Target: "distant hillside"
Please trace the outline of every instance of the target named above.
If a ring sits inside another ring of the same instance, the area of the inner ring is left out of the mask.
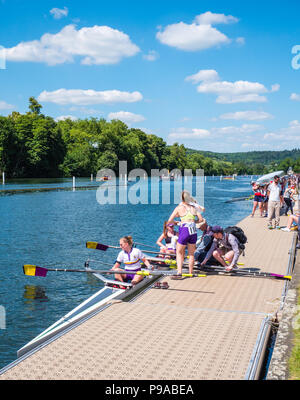
[[[208,151],[202,151],[190,149],[187,149],[187,154],[192,154],[197,153],[210,158],[217,160],[231,162],[235,163],[242,162],[246,164],[256,163],[267,164],[274,162],[279,163],[283,160],[289,158],[293,160],[296,160],[300,158],[300,149],[287,150],[279,151],[254,151],[248,152],[226,153],[216,153]]]

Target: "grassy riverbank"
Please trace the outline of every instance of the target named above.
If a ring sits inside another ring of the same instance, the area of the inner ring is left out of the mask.
[[[289,374],[290,380],[300,380],[300,285],[298,285],[297,294],[298,292],[298,299],[297,303],[298,307],[298,311],[295,322],[294,335],[293,343],[293,347],[289,361]]]

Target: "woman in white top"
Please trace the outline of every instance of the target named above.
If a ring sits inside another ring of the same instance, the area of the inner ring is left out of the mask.
[[[115,274],[115,279],[124,282],[131,280],[131,283],[134,285],[141,281],[144,277],[141,275],[137,275],[134,273],[141,270],[141,260],[149,269],[153,269],[150,263],[146,258],[142,251],[136,248],[133,248],[133,241],[131,236],[125,236],[120,239],[120,246],[122,250],[119,254],[115,263],[112,269],[116,271],[125,271],[119,267],[123,263],[125,264],[125,268],[126,274]]]
[[[176,254],[176,242],[177,244],[178,237],[174,229],[174,223],[168,223],[166,220],[164,223],[163,232],[159,238],[158,239],[156,243],[160,248],[161,253],[172,254]],[[165,244],[162,242],[165,241]]]

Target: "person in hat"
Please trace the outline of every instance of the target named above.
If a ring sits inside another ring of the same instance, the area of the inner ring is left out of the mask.
[[[163,228],[163,232],[159,238],[158,239],[156,243],[160,248],[160,252],[162,253],[171,254],[176,254],[176,246],[178,238],[177,234],[174,229],[174,223],[167,223],[169,222],[165,220]],[[163,242],[164,240],[165,244]]]
[[[226,272],[230,272],[235,269],[241,252],[239,245],[238,239],[234,235],[230,233],[225,233],[222,227],[218,226],[214,226],[211,228],[213,235],[214,239],[209,251],[206,256],[201,265],[205,265],[212,257],[220,264],[224,267]]]

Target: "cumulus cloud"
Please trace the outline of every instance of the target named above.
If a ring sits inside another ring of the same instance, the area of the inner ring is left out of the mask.
[[[264,128],[263,127],[262,125],[254,124],[244,124],[241,126],[229,126],[217,128],[212,128],[212,132],[219,135],[224,135],[235,134],[233,135],[246,134],[256,132]]]
[[[300,101],[300,95],[295,93],[292,93],[290,97],[290,99],[296,101]]]
[[[266,102],[267,98],[261,94],[271,92],[262,84],[257,82],[241,81],[230,82],[226,81],[221,81],[218,73],[214,70],[201,70],[197,73],[189,76],[185,78],[186,81],[190,81],[195,84],[202,82],[197,87],[197,92],[205,94],[213,94],[217,95],[216,103],[225,104],[243,103],[252,102]],[[278,86],[273,84],[271,91],[274,91],[274,86]]]
[[[168,137],[170,139],[201,139],[209,137],[211,134],[209,130],[204,129],[200,129],[194,128],[195,129],[183,128],[177,128],[170,133]]]
[[[0,101],[0,110],[10,110],[14,108],[14,106],[5,102],[6,101]]]
[[[162,43],[175,48],[186,51],[198,51],[221,45],[230,43],[231,41],[227,36],[212,26],[212,25],[234,23],[238,21],[238,19],[232,16],[227,16],[223,14],[217,14],[209,12],[206,12],[195,17],[194,21],[190,25],[182,22],[171,24],[156,34],[156,38]]]
[[[63,115],[58,117],[57,118],[56,116],[55,121],[63,121],[69,119],[73,121],[76,121],[78,118],[74,116],[70,115]]]
[[[57,8],[53,8],[50,10],[50,14],[52,14],[52,16],[56,19],[61,19],[62,17],[66,17],[68,14],[68,9],[69,8],[65,7],[62,9]]]
[[[251,121],[260,120],[268,120],[273,118],[273,115],[270,114],[266,112],[260,111],[238,111],[240,112],[226,113],[221,115],[219,119],[232,120],[247,120]]]
[[[264,140],[271,141],[271,142],[276,141],[280,141],[283,143],[289,143],[293,145],[297,146],[300,141],[300,123],[298,120],[294,120],[289,123],[288,127],[283,128],[276,132],[270,132],[265,134],[264,136]]]
[[[81,64],[88,65],[115,64],[121,61],[125,57],[132,57],[141,50],[132,42],[127,34],[107,26],[101,26],[85,27],[78,30],[74,25],[67,25],[59,32],[55,34],[46,33],[38,40],[22,42],[11,48],[6,48],[6,59],[10,61],[21,62],[41,62],[50,65],[61,64],[67,62],[74,62],[74,57],[81,57]]]
[[[109,113],[108,118],[112,120],[113,119],[117,119],[122,121],[125,123],[129,124],[134,123],[141,122],[145,120],[144,116],[125,111],[120,111],[118,112],[113,112]]]
[[[159,54],[156,51],[152,50],[147,53],[149,54],[144,54],[143,57],[145,60],[150,61],[155,61],[159,58]]]
[[[124,92],[117,90],[97,91],[93,90],[69,89],[59,89],[53,92],[43,91],[38,97],[38,101],[43,102],[49,102],[61,105],[65,105],[69,104],[74,105],[81,105],[83,106],[95,104],[102,104],[125,103],[131,103],[141,101],[143,97],[141,93],[136,91],[131,93],[129,92]]]

